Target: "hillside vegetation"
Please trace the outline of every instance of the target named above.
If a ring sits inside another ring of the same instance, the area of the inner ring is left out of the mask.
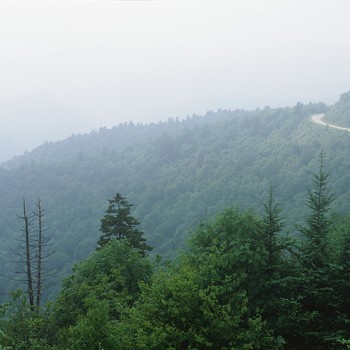
[[[339,101],[332,106],[329,111],[325,114],[324,119],[324,121],[328,122],[328,123],[343,127],[349,128],[350,126],[350,92],[347,92],[342,94]]]
[[[28,154],[3,164],[0,174],[0,223],[3,245],[0,260],[5,271],[13,271],[7,247],[12,247],[22,225],[17,216],[21,211],[22,197],[26,197],[28,205],[40,197],[47,213],[45,218],[56,253],[50,259],[50,269],[59,268],[58,278],[69,273],[72,264],[86,257],[95,247],[99,232],[99,222],[107,207],[107,200],[118,192],[123,193],[134,206],[132,213],[141,223],[141,228],[153,249],[152,254],[160,253],[170,258],[183,244],[190,230],[204,220],[209,219],[229,205],[239,204],[242,208],[259,208],[272,184],[275,188],[276,198],[282,202],[283,213],[288,213],[286,228],[292,235],[297,232],[291,223],[302,221],[308,213],[305,209],[305,190],[310,184],[310,176],[317,167],[317,156],[323,148],[331,173],[332,187],[337,193],[337,200],[333,207],[343,214],[349,210],[348,198],[350,134],[316,125],[310,122],[309,114],[327,112],[327,105],[321,103],[274,109],[268,107],[251,111],[227,111],[209,112],[204,117],[194,116],[183,121],[170,119],[165,123],[146,125],[123,124],[111,129],[101,129],[86,135],[76,135],[60,142],[44,144]],[[2,279],[2,293],[7,293],[15,288],[16,283]]]
[[[29,350],[132,349],[268,349],[303,350],[346,349],[350,346],[349,267],[350,242],[349,229],[350,133],[313,123],[309,115],[328,111],[327,105],[321,103],[274,109],[208,112],[204,117],[194,116],[183,121],[169,119],[166,123],[146,125],[123,124],[110,130],[104,129],[85,135],[75,135],[61,142],[44,144],[28,154],[3,164],[0,170],[0,221],[2,245],[0,260],[2,265],[1,292],[6,300],[0,307],[0,348]],[[337,107],[345,103],[343,94]]]
[[[117,350],[220,349],[245,350],[249,349],[302,350],[348,349],[350,345],[349,265],[350,243],[350,217],[333,215],[330,207],[336,196],[329,186],[329,174],[326,168],[325,155],[321,151],[317,171],[312,176],[312,185],[308,190],[306,203],[309,213],[305,221],[296,227],[302,237],[293,240],[286,235],[279,204],[274,198],[273,187],[269,190],[260,215],[250,210],[228,207],[211,220],[203,221],[188,237],[186,250],[178,253],[172,261],[157,258],[152,261],[145,251],[149,250],[136,219],[130,215],[131,204],[118,193],[110,200],[106,214],[101,221],[101,234],[96,250],[75,266],[71,275],[64,279],[61,292],[51,303],[41,306],[31,301],[32,289],[14,291],[9,303],[0,305],[0,347],[9,350],[15,349],[68,350],[94,349]]]

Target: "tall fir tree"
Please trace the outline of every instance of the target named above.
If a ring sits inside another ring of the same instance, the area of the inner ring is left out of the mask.
[[[336,271],[330,250],[331,221],[330,212],[330,207],[335,198],[335,194],[330,188],[328,183],[329,173],[325,171],[324,166],[325,153],[321,151],[319,157],[319,171],[313,175],[313,187],[308,192],[307,205],[311,211],[310,215],[303,226],[297,226],[305,239],[302,245],[300,255],[294,265],[294,278],[291,279],[293,292],[287,305],[290,312],[288,316],[284,317],[285,325],[288,330],[284,336],[287,341],[286,349],[306,350],[311,349],[336,349],[338,331],[337,290]]]
[[[130,210],[133,204],[129,204],[126,198],[119,193],[117,193],[114,198],[110,199],[108,209],[106,210],[106,214],[101,221],[101,226],[100,230],[102,234],[97,244],[98,244],[97,249],[101,248],[113,239],[126,239],[131,246],[139,250],[144,254],[146,251],[150,251],[151,247],[146,244],[146,240],[143,236],[143,232],[136,227],[140,224],[137,219],[130,215]]]
[[[331,203],[335,200],[335,194],[329,187],[328,182],[329,172],[325,172],[324,165],[325,154],[322,150],[319,156],[319,168],[318,173],[314,174],[313,183],[313,188],[308,190],[307,206],[311,209],[311,214],[305,226],[300,228],[301,233],[305,236],[306,240],[303,249],[303,254],[306,266],[321,267],[327,263],[328,258],[327,239],[330,229],[331,221],[329,217],[330,207]]]
[[[275,265],[276,265],[281,257],[281,251],[286,248],[287,244],[284,239],[280,239],[278,236],[284,224],[281,216],[280,215],[280,203],[275,201],[273,197],[273,187],[271,186],[269,190],[268,195],[267,201],[263,203],[263,216],[262,229],[263,237],[268,255],[268,266],[271,271]]]

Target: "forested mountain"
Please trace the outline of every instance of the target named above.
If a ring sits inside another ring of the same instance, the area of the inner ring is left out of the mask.
[[[333,206],[341,212],[347,212],[349,208],[348,199],[350,134],[344,131],[334,130],[312,123],[308,115],[315,113],[325,113],[328,108],[324,103],[273,109],[268,107],[251,111],[235,111],[221,110],[202,116],[192,116],[183,121],[170,119],[165,123],[145,125],[123,124],[111,129],[101,129],[86,135],[76,135],[60,142],[46,143],[28,154],[3,164],[0,173],[0,222],[2,242],[0,261],[5,271],[13,271],[7,247],[15,247],[15,241],[22,224],[16,216],[21,214],[22,199],[24,195],[29,207],[39,196],[45,209],[45,220],[56,252],[50,259],[51,266],[59,269],[58,277],[68,273],[73,263],[85,258],[95,247],[99,233],[100,221],[107,207],[107,201],[120,191],[134,205],[132,213],[140,222],[148,242],[153,248],[152,254],[159,253],[170,256],[183,245],[189,231],[202,221],[231,204],[237,204],[242,207],[260,208],[270,186],[275,186],[276,198],[282,202],[283,212],[288,213],[288,221],[293,224],[305,218],[305,191],[311,181],[310,175],[317,169],[317,157],[322,147],[326,155],[327,166],[332,169],[331,180],[338,199]],[[2,279],[2,294],[15,288],[16,284]],[[297,230],[293,226],[289,226],[290,234]]]
[[[325,121],[338,126],[350,128],[350,92],[346,92],[348,93],[344,93],[340,96],[340,100],[332,106],[330,110],[325,114],[324,119]]]
[[[74,267],[72,273],[64,279],[60,293],[49,303],[41,305],[33,300],[33,291],[37,291],[37,280],[27,276],[35,287],[13,291],[11,300],[0,307],[0,347],[9,350],[63,350],[100,349],[111,350],[226,349],[245,350],[249,349],[294,350],[345,350],[350,348],[349,265],[350,243],[350,216],[335,216],[329,208],[336,197],[329,186],[329,174],[326,169],[324,152],[320,152],[318,170],[312,175],[313,183],[309,189],[306,202],[309,213],[303,224],[296,226],[302,237],[292,239],[286,235],[280,205],[274,198],[273,187],[269,189],[261,214],[248,210],[241,210],[236,207],[228,207],[211,220],[207,220],[192,231],[187,242],[187,250],[179,252],[173,260],[152,259],[145,253],[149,248],[135,218],[130,215],[131,204],[118,193],[110,200],[106,214],[101,221],[101,233],[97,249]]]
[[[247,111],[219,111],[181,121],[172,119],[165,123],[146,125],[123,124],[110,130],[102,129],[87,135],[77,135],[61,142],[42,145],[29,154],[4,163],[0,171],[0,221],[2,236],[1,265],[1,292],[8,297],[8,303],[0,304],[0,347],[8,349],[216,349],[269,349],[303,350],[345,349],[350,347],[349,312],[349,209],[348,198],[350,133],[314,123],[309,115],[328,112],[324,103],[303,105],[299,103],[293,107]],[[20,272],[18,279],[28,283],[19,291],[19,281],[4,278]],[[59,282],[54,288],[44,291],[54,278]],[[45,304],[41,297],[52,299],[52,303]],[[68,274],[60,287],[60,277]],[[13,259],[21,266],[14,266]]]

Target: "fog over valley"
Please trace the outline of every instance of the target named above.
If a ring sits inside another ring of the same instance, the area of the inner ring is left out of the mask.
[[[30,95],[6,100],[0,100],[0,108],[1,114],[5,120],[1,119],[0,140],[0,162],[10,159],[13,155],[19,155],[26,151],[30,151],[44,142],[61,140],[74,133],[90,132],[96,126],[89,118],[69,109],[60,101],[54,98],[43,91],[38,91]]]
[[[83,133],[104,126],[111,127],[125,121],[150,123],[177,117],[181,119],[193,114],[205,114],[208,110],[264,107],[291,106],[299,102],[305,103],[322,101],[329,104],[336,102],[340,93],[348,90],[350,50],[347,35],[350,25],[346,15],[350,12],[350,3],[346,1],[279,1],[275,0],[221,1],[206,0],[168,1],[62,1],[36,2],[28,0],[20,2],[0,1],[0,149],[0,162],[30,150],[44,142],[64,138],[73,133]]]

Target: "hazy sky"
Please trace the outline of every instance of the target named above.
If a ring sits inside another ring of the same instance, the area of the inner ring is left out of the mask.
[[[127,120],[150,122],[177,116],[181,118],[194,113],[203,114],[207,109],[230,108],[249,108],[293,105],[297,102],[322,101],[333,104],[341,93],[350,90],[350,1],[324,0],[270,0],[223,0],[93,1],[11,1],[0,1],[0,124],[3,136],[18,129],[22,122],[28,135],[32,134],[34,142],[43,142],[35,139],[34,125],[45,125],[46,140],[67,136],[72,132],[86,131],[103,125],[111,126]],[[48,108],[38,113],[35,104],[45,100]],[[61,120],[57,120],[57,109],[63,114]],[[55,108],[50,118],[50,108]],[[65,110],[70,117],[64,117]],[[25,100],[24,107],[18,108]]]

